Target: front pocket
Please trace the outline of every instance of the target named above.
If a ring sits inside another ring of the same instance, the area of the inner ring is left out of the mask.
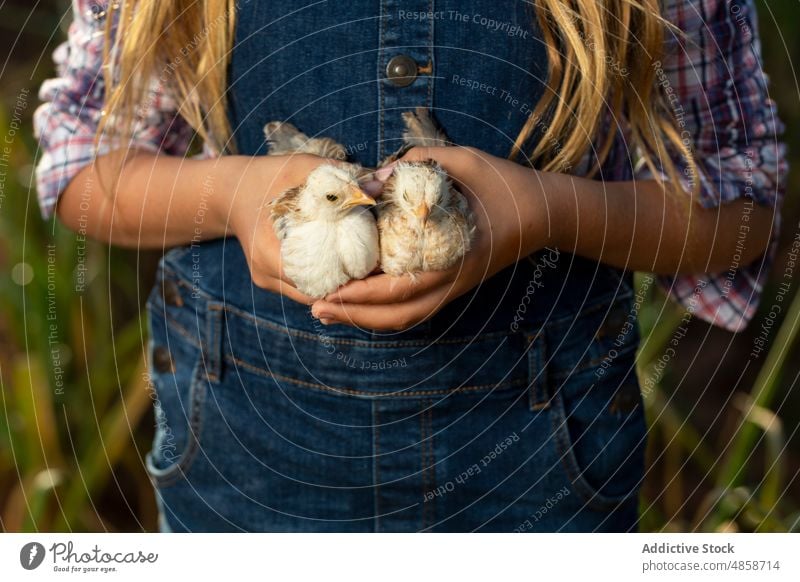
[[[587,507],[600,511],[610,511],[638,495],[644,473],[644,455],[647,432],[639,386],[633,373],[628,377],[603,379],[584,387],[582,395],[576,399],[566,397],[568,391],[557,389],[551,400],[550,412],[555,445],[560,462],[575,491],[584,501]],[[634,360],[632,355],[619,365]],[[574,386],[569,392],[577,393]]]
[[[206,385],[203,370],[202,361],[198,360],[193,371],[184,408],[181,413],[168,415],[164,410],[163,393],[156,388],[157,397],[156,404],[156,431],[153,448],[146,456],[146,467],[155,484],[160,487],[168,486],[186,475],[200,448],[200,434],[202,426],[202,412],[205,401]]]
[[[147,305],[151,332],[149,368],[154,398],[154,406],[156,427],[152,450],[147,455],[145,461],[146,467],[155,485],[161,487],[170,485],[186,475],[200,448],[200,437],[207,386],[204,362],[200,348],[186,336],[187,330],[165,315],[162,305],[157,301]]]
[[[572,318],[560,321],[544,331],[547,355],[545,372],[540,375],[545,384],[532,384],[532,397],[537,394],[536,403],[544,404],[551,419],[553,439],[560,466],[568,478],[574,491],[589,509],[606,512],[611,511],[637,496],[644,473],[644,452],[646,440],[646,425],[640,392],[635,370],[636,347],[638,343],[638,330],[630,324],[631,302],[629,297],[621,297],[609,305],[599,302]]]
[[[527,366],[525,336],[521,333],[494,332],[468,337],[422,337],[412,340],[365,339],[357,331],[352,338],[346,336],[347,326],[332,326],[333,331],[318,323],[314,333],[303,330],[297,321],[288,321],[289,325],[282,327],[271,321],[246,313],[236,307],[224,306],[224,358],[226,366],[270,378],[275,381],[346,396],[369,398],[395,398],[444,397],[454,392],[475,393],[490,393],[525,387],[527,379]],[[312,318],[307,312],[301,317]]]

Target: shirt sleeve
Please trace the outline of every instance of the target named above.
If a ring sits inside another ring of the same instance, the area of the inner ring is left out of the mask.
[[[104,105],[105,87],[102,69],[105,38],[106,3],[95,0],[72,0],[73,20],[69,28],[67,40],[57,48],[53,54],[57,77],[46,80],[40,88],[39,97],[42,103],[34,113],[34,131],[40,146],[40,158],[36,168],[36,182],[41,213],[46,219],[53,214],[59,196],[77,173],[92,162],[96,156],[109,152],[113,146],[109,139],[94,141]],[[164,90],[164,78],[156,78],[151,84],[146,102],[137,114],[132,138],[126,147],[176,155],[185,155],[191,137],[191,128],[177,113],[176,103]]]
[[[667,105],[672,110],[681,138],[692,144],[699,171],[695,176],[685,160],[675,159],[685,190],[690,191],[695,184],[699,185],[699,202],[703,207],[712,208],[733,200],[746,199],[745,209],[738,227],[737,250],[747,245],[750,213],[755,205],[771,208],[774,217],[771,242],[765,255],[747,266],[734,262],[726,273],[681,275],[658,278],[672,297],[697,317],[731,331],[742,331],[754,314],[776,249],[787,164],[784,145],[779,140],[784,129],[768,92],[768,80],[763,70],[755,7],[752,0],[665,0],[663,16],[683,33],[670,32],[664,59],[657,67],[657,81],[663,90]],[[645,170],[641,170],[637,178],[653,177]]]

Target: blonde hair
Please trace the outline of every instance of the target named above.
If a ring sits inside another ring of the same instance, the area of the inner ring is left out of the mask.
[[[104,76],[106,84],[105,112],[98,130],[98,136],[129,138],[151,98],[150,93],[154,79],[163,84],[178,104],[179,112],[203,141],[216,151],[222,153],[231,149],[229,144],[231,131],[227,115],[227,64],[234,37],[236,0],[123,0],[110,3],[105,32]],[[116,32],[112,34],[116,15]]]
[[[609,113],[614,124],[627,125],[630,146],[657,178],[663,171],[672,182],[677,180],[677,170],[668,153],[677,151],[687,163],[687,176],[695,167],[690,145],[680,139],[673,117],[656,85],[666,28],[670,25],[661,17],[658,0],[534,0],[537,18],[548,53],[548,86],[517,138],[509,157],[515,159],[524,155],[533,166],[546,171],[569,172],[593,148],[595,164],[588,174],[595,174],[610,152],[616,132],[602,126]],[[151,79],[168,74],[168,89],[180,106],[180,113],[202,139],[217,152],[231,151],[231,131],[226,113],[227,68],[234,37],[236,0],[121,0],[118,30],[112,39],[111,16],[108,20],[106,66],[107,100],[105,121],[114,118],[114,124],[101,123],[101,131],[129,137],[135,122],[139,104],[147,102]],[[523,152],[526,143],[537,132],[540,139],[532,152]]]

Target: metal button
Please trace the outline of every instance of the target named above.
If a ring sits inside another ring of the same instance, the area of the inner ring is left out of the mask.
[[[418,65],[413,59],[406,55],[397,55],[391,59],[387,65],[386,74],[391,83],[398,87],[404,87],[413,83],[417,76],[418,72]]]
[[[160,373],[170,373],[174,371],[174,368],[170,352],[166,346],[156,346],[153,350],[152,356],[153,360],[153,366],[156,371]]]
[[[162,294],[164,301],[167,305],[177,306],[179,307],[183,305],[183,301],[177,284],[171,280],[164,280],[162,284]]]

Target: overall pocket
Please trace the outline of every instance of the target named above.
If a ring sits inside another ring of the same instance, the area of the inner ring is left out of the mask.
[[[203,318],[198,312],[184,304],[170,305],[153,291],[147,307],[151,338],[149,342],[149,373],[153,392],[156,429],[152,449],[145,457],[146,467],[154,484],[159,487],[171,485],[187,474],[200,449],[200,437],[207,386],[204,362],[199,339],[189,329],[199,329],[185,318]]]
[[[629,298],[618,298],[609,308],[589,309],[571,320],[570,325],[560,324],[548,333],[548,345],[564,345],[562,353],[552,354],[548,362],[547,382],[548,404],[557,455],[574,491],[584,502],[585,506],[594,510],[608,512],[637,497],[644,474],[644,455],[647,431],[635,364],[638,335],[634,318],[627,317],[632,307]],[[565,341],[565,333],[571,336]]]

